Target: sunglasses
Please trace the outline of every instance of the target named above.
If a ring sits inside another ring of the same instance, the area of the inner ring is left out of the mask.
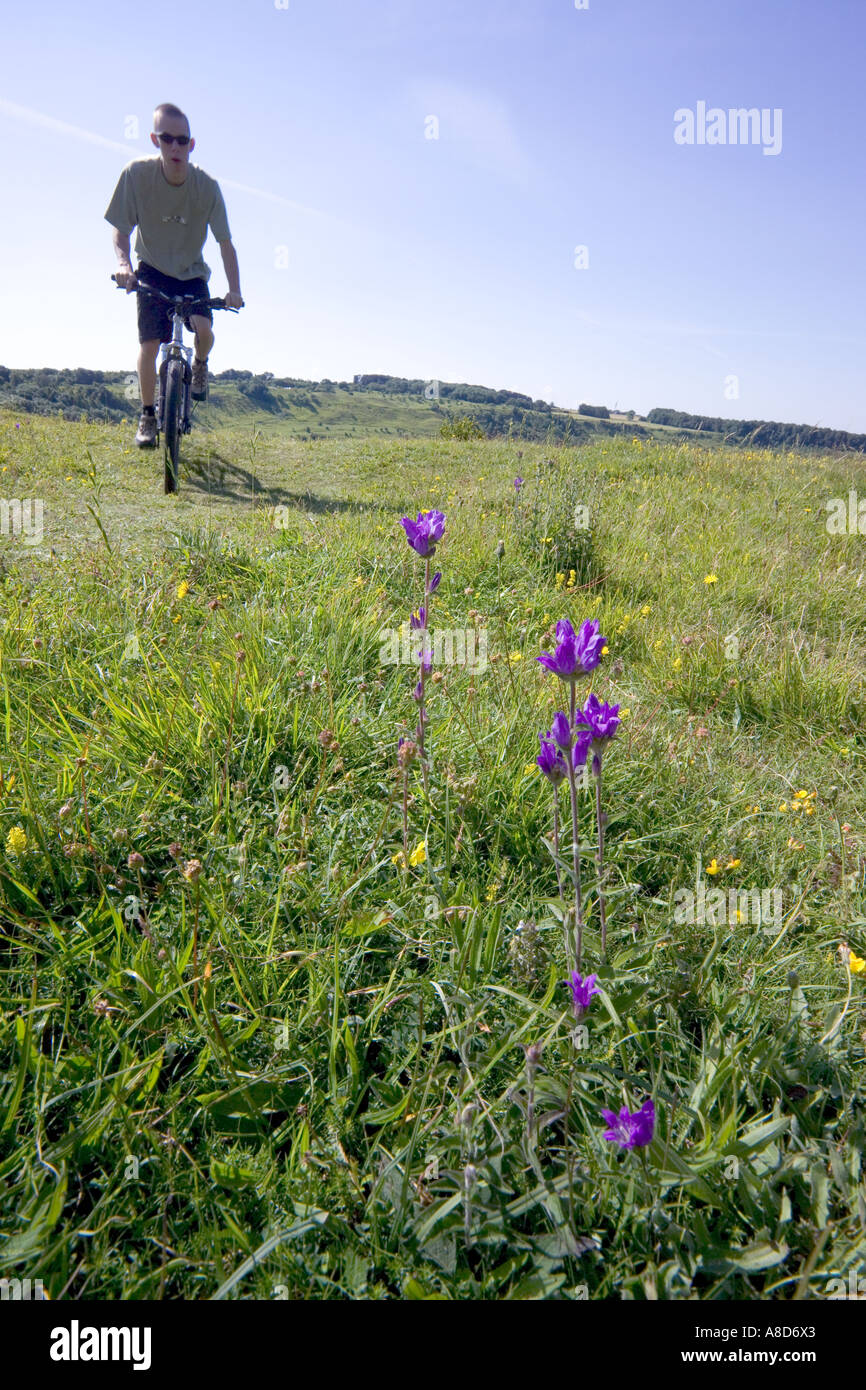
[[[184,147],[188,145],[190,141],[190,136],[186,135],[172,135],[161,131],[158,135],[159,140],[165,145],[170,145],[175,141],[179,146]]]

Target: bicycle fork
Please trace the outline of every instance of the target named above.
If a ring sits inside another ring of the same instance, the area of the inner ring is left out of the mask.
[[[156,412],[157,429],[160,434],[164,432],[164,405],[166,394],[165,384],[169,360],[180,357],[184,367],[183,376],[184,386],[182,406],[182,433],[189,433],[191,428],[190,415],[191,399],[192,349],[182,344],[170,342],[161,345],[158,369],[158,386]]]

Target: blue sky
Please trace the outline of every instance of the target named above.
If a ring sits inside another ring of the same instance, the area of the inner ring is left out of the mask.
[[[582,10],[571,0],[293,0],[153,1],[145,11],[95,0],[80,6],[48,2],[11,11],[4,23],[0,169],[8,212],[0,227],[4,275],[0,362],[8,366],[133,368],[137,350],[134,304],[110,285],[114,259],[104,212],[124,163],[149,154],[152,106],[170,100],[187,111],[198,144],[191,159],[221,182],[248,306],[237,316],[218,315],[212,366],[339,380],[367,371],[508,387],[573,406],[585,401],[645,412],[657,404],[731,417],[777,419],[866,431],[866,317],[863,56],[866,13],[862,0],[593,0]],[[760,144],[677,144],[674,112],[706,107],[781,110],[781,150],[767,155]],[[215,295],[227,289],[218,249],[211,238],[204,249]],[[577,246],[588,248],[588,267],[575,268]],[[33,311],[34,292],[45,299],[46,313]]]

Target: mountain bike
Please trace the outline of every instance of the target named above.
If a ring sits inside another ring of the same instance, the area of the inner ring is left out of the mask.
[[[158,447],[159,435],[163,434],[164,466],[164,490],[165,494],[177,492],[181,435],[190,433],[192,427],[190,401],[193,349],[183,344],[183,329],[190,315],[204,308],[225,309],[231,312],[240,312],[226,304],[225,299],[213,298],[199,298],[189,295],[172,296],[136,278],[136,288],[164,301],[172,321],[172,336],[170,342],[160,344],[158,375],[159,387],[156,415]]]

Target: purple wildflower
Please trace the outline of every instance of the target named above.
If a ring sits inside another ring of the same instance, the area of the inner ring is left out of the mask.
[[[552,740],[563,753],[570,756],[575,767],[583,766],[586,761],[588,751],[592,741],[592,734],[590,730],[578,728],[571,725],[565,712],[558,711],[553,718],[550,730],[547,735],[538,737]]]
[[[519,476],[514,479],[514,486],[516,493],[520,494],[519,493],[524,481],[522,477]]]
[[[621,1147],[629,1149],[648,1145],[653,1138],[655,1119],[654,1102],[649,1098],[638,1112],[631,1114],[625,1106],[621,1109],[618,1116],[609,1109],[600,1112],[610,1128],[602,1135],[605,1140],[618,1143]]]
[[[559,711],[553,717],[550,732],[550,736],[558,747],[565,752],[571,750],[573,732],[566,713]]]
[[[596,667],[600,660],[601,648],[606,644],[606,640],[599,632],[598,620],[586,620],[577,634],[569,620],[563,619],[557,622],[556,631],[558,643],[554,654],[544,653],[535,658],[562,679],[573,682]]]
[[[417,616],[414,612],[410,615],[409,625],[411,630],[417,630],[425,628],[426,624],[426,611],[424,606],[420,606]]]
[[[567,773],[567,767],[561,752],[556,748],[555,744],[539,733],[541,752],[535,762],[554,787],[558,786]]]
[[[612,706],[599,700],[595,694],[591,693],[588,698],[576,721],[578,725],[586,725],[590,730],[594,741],[613,738],[621,721],[618,715],[620,704]]]
[[[575,1016],[579,1019],[588,1008],[592,997],[600,992],[596,984],[597,974],[592,974],[583,979],[578,971],[573,971],[566,982],[571,991]]]
[[[405,530],[408,543],[423,559],[434,554],[436,543],[441,539],[445,524],[445,515],[436,509],[423,513],[418,513],[417,522],[408,517],[402,518],[401,523]]]
[[[589,730],[584,730],[579,728],[575,728],[575,739],[572,753],[572,757],[575,767],[581,767],[586,763],[587,757],[592,740],[592,736]]]
[[[441,580],[441,572],[437,571],[433,576],[427,587],[428,594],[431,594],[435,592],[439,585]]]

